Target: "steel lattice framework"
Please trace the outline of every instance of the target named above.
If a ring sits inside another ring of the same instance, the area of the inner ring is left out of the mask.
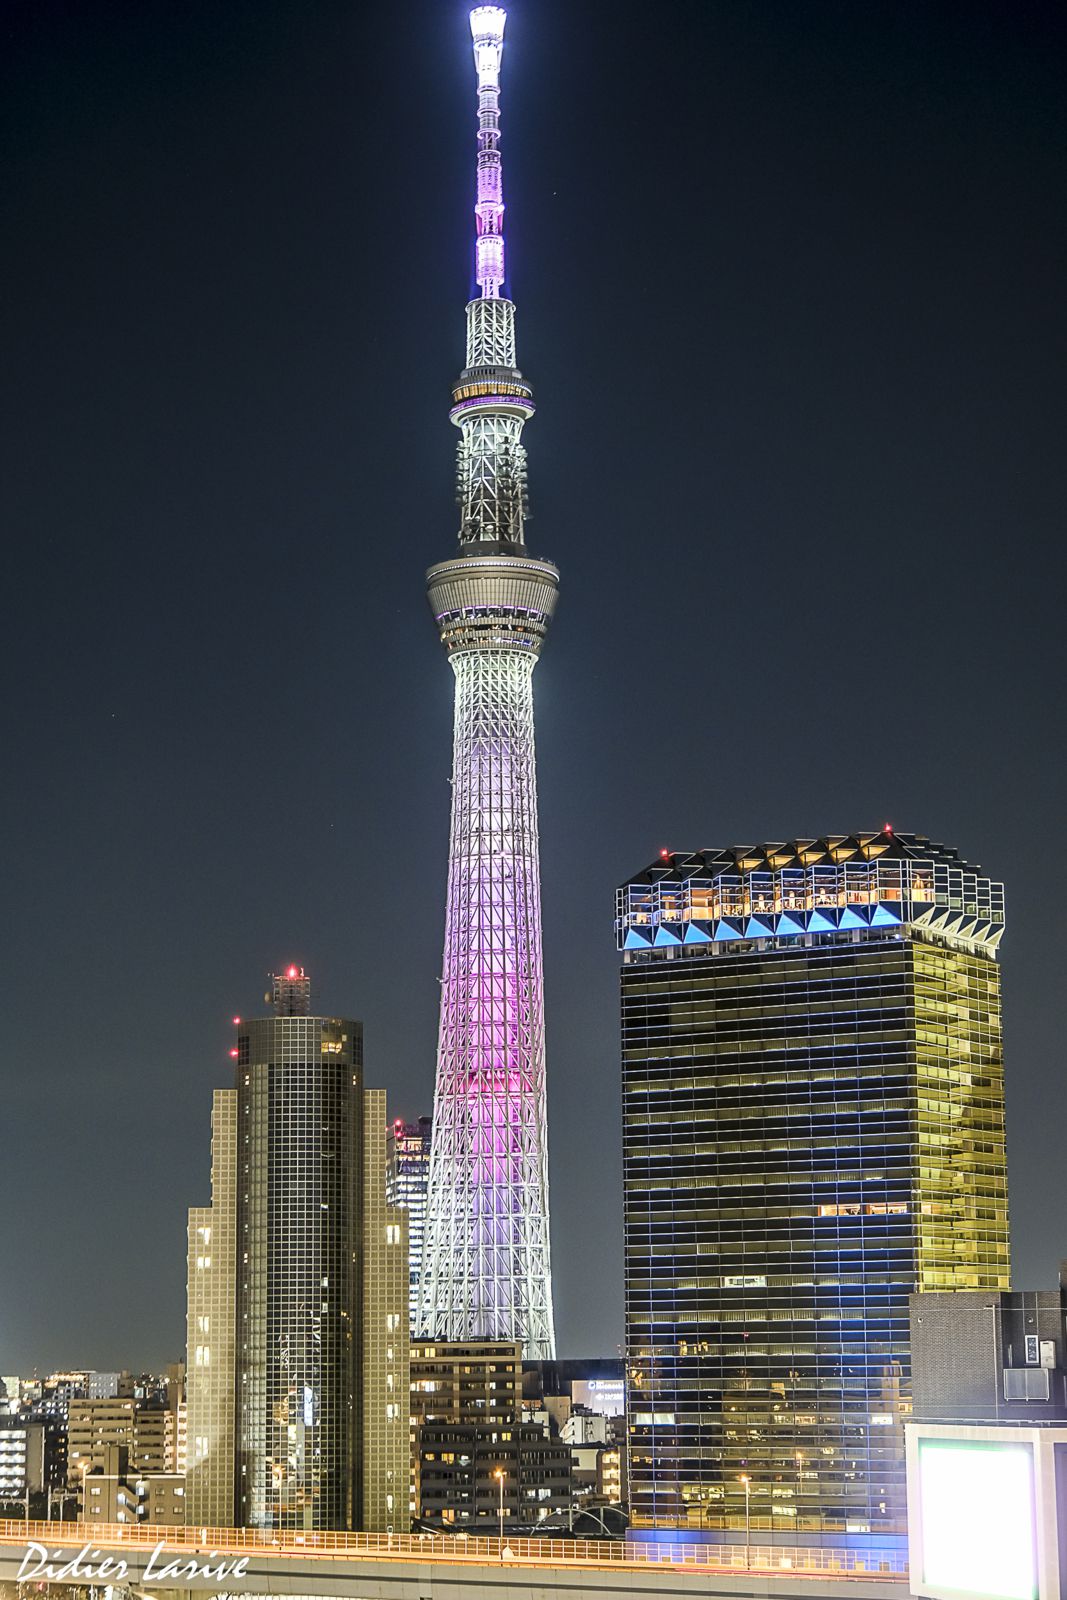
[[[532,675],[557,597],[558,571],[525,550],[526,462],[520,432],[533,411],[532,392],[515,365],[515,308],[505,296],[498,96],[505,13],[497,7],[478,7],[470,15],[479,86],[476,277],[481,295],[467,307],[466,365],[453,390],[452,419],[460,431],[457,459],[460,554],[429,570],[429,599],[456,678],[450,858],[436,1091],[420,1304],[422,1334],[442,1340],[519,1339],[531,1359],[554,1356],[549,1240],[542,959]]]

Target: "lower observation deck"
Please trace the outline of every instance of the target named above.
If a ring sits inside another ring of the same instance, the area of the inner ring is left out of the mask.
[[[558,599],[559,572],[552,563],[526,556],[500,552],[500,547],[493,547],[493,553],[479,553],[474,546],[470,552],[431,567],[427,574],[428,597],[444,644],[451,654],[460,649],[520,649],[538,654]]]
[[[639,1597],[708,1596],[819,1600],[842,1591],[858,1600],[904,1600],[907,1577],[902,1556],[895,1572],[856,1551],[735,1545],[651,1544],[555,1539],[337,1533],[0,1521],[0,1588],[13,1595],[43,1586],[77,1588],[106,1583],[118,1600],[124,1591],[159,1596],[191,1593],[335,1597],[339,1600],[462,1600],[474,1593],[506,1600],[552,1600],[595,1594],[609,1600]]]

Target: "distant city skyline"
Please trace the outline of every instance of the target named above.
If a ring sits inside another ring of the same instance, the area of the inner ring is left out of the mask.
[[[0,1370],[161,1368],[184,1349],[185,1206],[208,1201],[211,1092],[231,1083],[232,1017],[283,960],[307,967],[328,1010],[364,1020],[367,1076],[406,1122],[431,1112],[447,867],[452,685],[418,587],[455,532],[447,380],[464,359],[456,308],[469,293],[470,36],[465,8],[411,0],[399,59],[393,12],[282,0],[152,10],[44,0],[13,15],[0,67],[8,120],[9,289],[0,313],[14,405],[0,447],[9,564],[5,977],[10,1001],[3,1048],[4,1234]],[[616,884],[657,850],[883,824],[949,841],[1008,886],[1011,935],[1002,962],[1014,1283],[1050,1284],[1064,1250],[1058,1133],[1067,1116],[1055,911],[1065,892],[1056,832],[1064,763],[1059,727],[1064,301],[1062,12],[979,0],[970,8],[680,0],[665,45],[646,7],[519,0],[509,11],[504,108],[510,272],[539,401],[529,549],[565,559],[566,597],[536,677],[553,1277],[559,1354],[614,1353],[623,1334]]]

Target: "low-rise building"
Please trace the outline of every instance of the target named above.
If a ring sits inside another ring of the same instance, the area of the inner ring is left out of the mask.
[[[471,1423],[504,1418],[516,1419],[520,1409],[522,1389],[521,1344],[513,1341],[447,1342],[415,1339],[410,1348],[410,1372],[413,1424],[432,1419],[440,1422]]]
[[[43,1422],[32,1422],[11,1418],[1,1418],[0,1423],[0,1501],[17,1499],[28,1493],[42,1489],[46,1482],[46,1429]]]
[[[609,1438],[609,1420],[606,1416],[573,1409],[560,1430],[560,1439],[573,1446],[586,1446],[605,1445]]]
[[[459,1521],[470,1506],[464,1474],[439,1472],[441,1451],[454,1457],[467,1455],[465,1436],[449,1446],[441,1441],[439,1430],[450,1427],[485,1428],[494,1439],[507,1429],[509,1436],[520,1419],[522,1383],[521,1345],[515,1341],[485,1341],[453,1342],[415,1340],[410,1349],[412,1482],[411,1513],[416,1520],[429,1516]],[[434,1490],[432,1509],[425,1507],[422,1500],[423,1430],[432,1425],[435,1431],[431,1465]],[[446,1490],[450,1482],[458,1486],[463,1480],[463,1498],[450,1502]],[[457,1466],[455,1459],[445,1465]]]
[[[621,1357],[593,1357],[539,1361],[526,1361],[523,1365],[523,1395],[527,1402],[545,1402],[551,1397],[565,1397],[571,1406],[583,1407],[592,1413],[607,1415],[622,1415],[625,1410],[625,1383],[624,1364]]]
[[[186,1520],[184,1473],[171,1472],[138,1477],[134,1483],[138,1496],[139,1517],[141,1521],[155,1525],[179,1526],[185,1524]]]
[[[1034,1291],[957,1291],[914,1294],[910,1299],[913,1417],[931,1421],[1067,1422],[1067,1351],[1064,1332],[1067,1325],[1067,1262],[1061,1268],[1058,1288]]]
[[[628,1498],[625,1445],[611,1444],[597,1451],[597,1467],[596,1490],[597,1498],[614,1505],[626,1505]]]
[[[100,1453],[100,1464],[89,1468],[84,1477],[81,1521],[89,1523],[142,1523],[167,1526],[185,1525],[185,1476],[168,1472],[139,1473],[131,1469],[128,1449],[125,1445],[108,1444]]]
[[[523,1417],[526,1422],[540,1422],[549,1434],[571,1448],[574,1496],[577,1506],[585,1507],[597,1501],[625,1503],[625,1383],[622,1359],[614,1358],[593,1358],[581,1360],[559,1360],[523,1363]]]
[[[503,1504],[505,1526],[513,1529],[533,1525],[554,1510],[568,1508],[572,1499],[572,1464],[570,1447],[548,1437],[535,1425],[516,1423],[501,1427],[491,1424],[427,1424],[420,1429],[419,1485],[421,1521],[448,1527],[478,1527],[485,1532],[495,1531]]]
[[[120,1384],[124,1378],[129,1379],[130,1374],[117,1371],[93,1371],[85,1373],[85,1397],[94,1400],[112,1399],[120,1397]],[[131,1386],[125,1385],[128,1393]]]
[[[505,1523],[527,1527],[572,1501],[573,1475],[570,1446],[550,1436],[548,1427],[522,1419],[523,1368],[520,1343],[509,1341],[448,1342],[417,1340],[411,1350],[413,1489],[412,1515],[417,1519],[444,1526],[497,1525],[500,1515],[502,1483]]]
[[[51,1373],[43,1378],[37,1378],[24,1382],[22,1386],[23,1406],[31,1411],[35,1417],[51,1417],[66,1426],[70,1403],[75,1399],[87,1396],[90,1373],[85,1371]]]
[[[82,1488],[82,1502],[79,1520],[86,1523],[111,1524],[134,1523],[138,1521],[138,1496],[136,1488],[128,1480],[128,1452],[125,1446],[110,1444],[100,1450],[98,1464],[87,1469],[83,1476]]]
[[[114,1398],[100,1400],[80,1399],[71,1400],[68,1421],[67,1473],[70,1484],[78,1490],[89,1473],[106,1471],[107,1450],[113,1446],[125,1449],[130,1473],[144,1477],[173,1471],[175,1426],[173,1415],[161,1404],[143,1404],[131,1398]]]

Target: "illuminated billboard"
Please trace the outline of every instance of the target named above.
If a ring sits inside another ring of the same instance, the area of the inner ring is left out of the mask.
[[[921,1558],[923,1587],[991,1600],[1038,1600],[1033,1448],[1026,1443],[922,1437],[918,1440],[919,1497],[921,1509]]]

